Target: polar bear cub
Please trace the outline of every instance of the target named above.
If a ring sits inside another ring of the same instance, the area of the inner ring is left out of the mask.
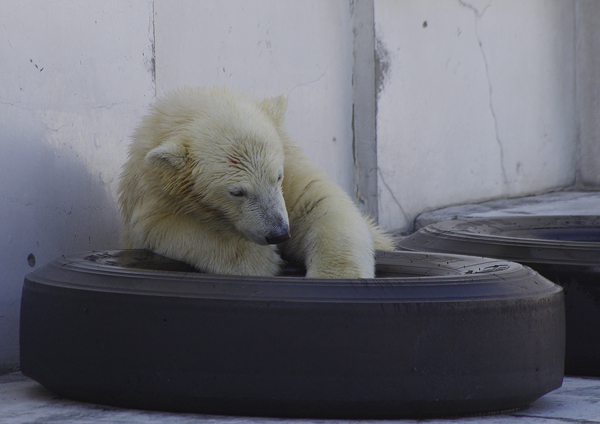
[[[311,163],[285,133],[283,125],[287,102],[283,96],[257,101],[243,94],[220,88],[186,88],[175,92],[157,101],[134,134],[119,186],[119,202],[124,221],[124,244],[129,248],[145,248],[190,264],[202,272],[225,274],[272,276],[280,273],[284,260],[305,265],[308,278],[372,278],[374,274],[374,249],[393,249],[392,241],[383,231],[362,216],[349,196],[327,178],[324,172]]]

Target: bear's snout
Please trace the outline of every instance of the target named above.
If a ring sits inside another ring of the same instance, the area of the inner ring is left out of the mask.
[[[273,231],[267,235],[265,239],[267,244],[278,244],[288,240],[291,236],[289,231],[289,227],[287,225],[283,227]]]

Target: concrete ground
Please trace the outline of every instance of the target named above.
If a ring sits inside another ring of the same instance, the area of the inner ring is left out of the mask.
[[[343,420],[296,420],[194,415],[121,409],[72,401],[58,397],[19,373],[0,376],[0,424],[48,424],[52,423],[73,424],[109,423],[114,424],[151,424],[155,423],[176,424],[208,423],[213,424],[288,423],[351,423]],[[600,378],[570,377],[566,376],[562,387],[542,397],[523,410],[501,414],[467,418],[424,420],[417,421],[411,420],[384,421],[388,423],[424,423],[437,424],[448,423],[491,424],[525,423],[538,424],[578,423],[600,423]],[[501,200],[479,204],[456,206],[422,214],[416,219],[416,228],[438,221],[467,217],[521,215],[537,214],[542,215],[600,215],[600,192],[560,192],[524,198]]]
[[[472,217],[490,217],[524,215],[600,215],[600,192],[576,191],[565,191],[549,193],[541,195],[509,199],[495,200],[477,204],[467,204],[453,206],[421,214],[415,219],[415,231],[435,222]]]
[[[48,391],[38,384],[19,373],[14,373],[0,377],[0,424],[155,424],[217,424],[292,423],[299,424],[322,423],[332,424],[353,423],[346,420],[299,420],[196,415],[122,409],[73,401],[62,398]],[[512,423],[533,424],[584,423],[600,423],[600,378],[582,378],[566,377],[562,387],[542,397],[523,410],[502,414],[475,417],[451,419],[381,421],[381,423],[427,423],[432,424],[455,423],[480,424],[507,424]],[[370,421],[355,421],[355,423],[366,423]]]

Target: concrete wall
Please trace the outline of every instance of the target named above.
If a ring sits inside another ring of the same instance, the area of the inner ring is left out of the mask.
[[[289,98],[287,130],[308,154],[367,211],[378,213],[385,228],[409,230],[417,213],[452,204],[534,193],[579,183],[600,184],[599,142],[600,67],[598,63],[600,2],[585,0],[482,0],[390,0],[218,1],[116,0],[97,2],[5,0],[0,5],[0,269],[0,373],[18,367],[18,322],[20,294],[24,274],[63,254],[77,251],[119,248],[120,225],[115,196],[120,167],[125,160],[129,135],[154,97],[184,85],[224,85],[244,90],[258,97],[286,94]]]
[[[144,109],[154,96],[152,53],[152,1],[127,1],[75,2],[68,0],[49,2],[41,0],[28,2],[17,0],[0,2],[0,174],[0,373],[18,367],[18,334],[20,295],[24,274],[63,254],[84,250],[114,248],[119,244],[119,219],[114,196],[119,169],[124,161],[128,136]]]
[[[574,184],[577,173],[577,120],[575,102],[575,2],[565,0],[491,1],[375,0],[375,20],[376,54],[379,59],[377,134],[379,178],[379,220],[385,227],[410,230],[416,214],[444,206],[500,197],[525,195]]]
[[[330,177],[350,193],[354,190],[354,177],[352,147],[352,117],[353,23],[350,2],[342,0],[325,1],[319,0],[291,1],[256,0],[250,3],[244,0],[216,1],[181,0],[175,8],[170,0],[155,0],[157,96],[185,85],[222,85],[245,91],[259,98],[284,94],[289,98],[286,128],[292,137],[312,160],[327,171]]]
[[[579,140],[580,144],[579,159],[579,183],[584,186],[600,187],[600,1],[577,1],[576,8],[577,36],[576,43],[577,58],[576,62],[577,90],[577,109],[579,121]]]

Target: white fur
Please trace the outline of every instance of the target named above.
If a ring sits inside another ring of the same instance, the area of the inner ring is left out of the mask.
[[[289,139],[282,126],[287,102],[282,96],[258,102],[244,95],[223,89],[200,88],[180,90],[158,101],[134,134],[128,161],[124,167],[119,188],[119,199],[124,220],[124,243],[128,248],[146,248],[191,264],[204,272],[246,275],[278,275],[283,263],[276,246],[268,243],[283,236],[289,228],[291,239],[278,245],[284,258],[305,264],[308,277],[349,278],[369,278],[374,276],[374,249],[392,249],[391,239],[361,215],[349,197],[326,177],[325,173],[313,165]]]

